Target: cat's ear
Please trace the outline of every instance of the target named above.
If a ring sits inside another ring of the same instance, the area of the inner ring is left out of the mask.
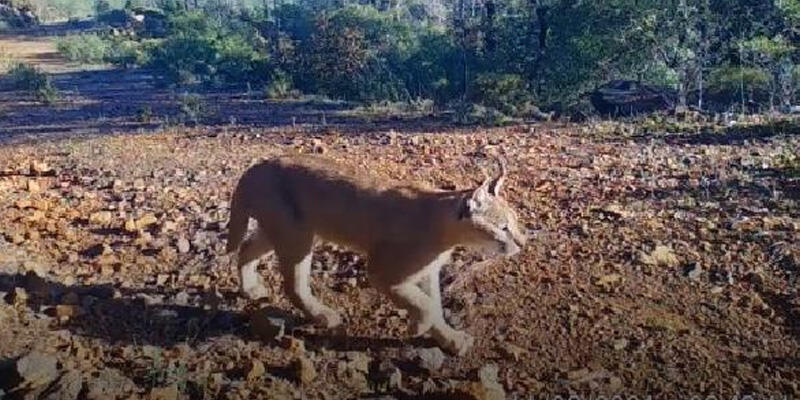
[[[496,160],[500,168],[500,172],[498,176],[488,181],[487,192],[494,196],[499,196],[504,182],[507,175],[507,164],[505,159],[501,157],[497,157]],[[487,185],[486,181],[484,184]]]
[[[490,187],[497,178],[487,178],[481,185],[472,192],[470,196],[465,198],[461,206],[461,209],[459,213],[459,218],[464,219],[468,218],[474,214],[479,213],[485,210],[490,202],[493,195],[490,192]]]

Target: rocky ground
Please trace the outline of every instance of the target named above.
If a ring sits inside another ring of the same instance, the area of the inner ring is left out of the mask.
[[[800,183],[797,156],[800,138],[776,130],[634,136],[605,132],[591,125],[539,126],[442,132],[341,134],[330,128],[322,131],[233,128],[176,128],[145,135],[120,135],[8,145],[0,148],[0,354],[0,389],[12,398],[96,399],[117,398],[191,399],[286,398],[458,398],[489,399],[568,394],[719,398],[800,397],[800,301],[797,294],[800,254]],[[505,192],[529,229],[538,233],[515,259],[481,261],[479,255],[459,251],[443,276],[447,320],[477,337],[475,349],[462,359],[441,353],[429,339],[407,339],[405,315],[366,285],[363,257],[323,243],[315,251],[313,286],[316,293],[345,316],[344,329],[328,332],[306,324],[279,291],[280,278],[265,259],[262,272],[272,295],[257,305],[237,296],[237,279],[229,257],[223,254],[229,195],[241,171],[258,159],[284,153],[321,153],[389,179],[423,182],[444,189],[474,187],[482,178],[479,168],[487,150],[507,155],[511,175]]]

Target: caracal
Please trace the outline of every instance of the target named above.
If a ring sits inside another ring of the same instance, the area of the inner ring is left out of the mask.
[[[454,191],[431,191],[407,186],[391,185],[325,158],[314,156],[294,155],[263,161],[249,168],[240,179],[232,197],[227,248],[228,253],[238,250],[238,267],[242,294],[252,299],[264,298],[268,292],[256,268],[260,257],[275,250],[285,292],[293,304],[318,323],[329,328],[339,325],[342,319],[337,312],[320,302],[311,292],[309,284],[313,241],[315,236],[353,249],[367,255],[367,276],[373,286],[409,312],[412,333],[419,336],[430,332],[439,345],[448,352],[463,355],[474,341],[470,335],[449,326],[443,317],[439,279],[440,269],[449,259],[453,248],[458,245],[477,247],[510,257],[519,252],[527,237],[519,228],[515,212],[499,194],[506,174],[505,164],[501,162],[502,172],[496,177],[487,179],[477,189]],[[250,217],[258,222],[258,231],[245,239]]]

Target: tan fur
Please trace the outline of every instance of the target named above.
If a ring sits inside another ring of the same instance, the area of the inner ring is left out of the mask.
[[[312,296],[309,285],[312,243],[315,236],[349,247],[368,255],[367,275],[372,285],[410,313],[413,333],[419,336],[428,332],[448,351],[462,354],[473,344],[470,336],[447,325],[442,314],[439,283],[439,269],[448,262],[451,250],[457,245],[476,246],[509,256],[516,254],[527,240],[519,229],[514,211],[498,194],[506,172],[472,190],[439,192],[388,183],[325,158],[313,156],[289,156],[262,162],[251,167],[242,175],[232,198],[227,251],[237,250],[242,292],[252,299],[263,297],[267,294],[256,268],[260,256],[275,250],[286,293],[290,300],[312,318],[326,326],[333,327],[341,322],[339,314]],[[257,233],[244,240],[250,216],[258,222]]]

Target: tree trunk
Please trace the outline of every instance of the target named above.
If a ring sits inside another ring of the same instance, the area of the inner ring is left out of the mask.
[[[697,104],[698,110],[702,111],[703,109],[704,82],[704,76],[702,62],[697,75],[698,97],[698,102]]]
[[[462,19],[462,38],[461,38],[463,73],[463,98],[465,101],[468,97],[469,79],[469,70],[467,50],[467,42],[466,21]]]
[[[549,10],[548,6],[541,5],[540,0],[530,0],[530,4],[532,8],[535,17],[532,21],[531,32],[537,32],[538,26],[538,34],[536,40],[537,44],[536,57],[534,61],[532,75],[536,94],[540,92],[542,83],[541,71],[548,44],[549,28],[548,14]]]
[[[494,0],[487,0],[485,5],[486,9],[486,26],[485,30],[486,40],[486,47],[487,53],[492,54],[496,47],[495,37],[494,30],[495,16],[496,12]]]

